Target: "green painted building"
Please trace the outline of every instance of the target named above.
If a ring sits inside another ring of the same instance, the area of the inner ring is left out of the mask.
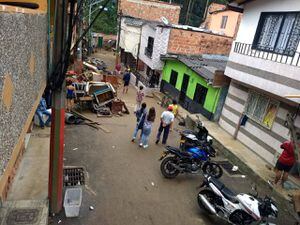
[[[192,113],[201,113],[209,119],[212,120],[218,120],[226,97],[229,83],[229,78],[224,76],[224,72],[227,60],[228,57],[212,55],[191,56],[175,55],[167,55],[161,57],[165,63],[162,74],[161,91],[171,96],[178,101],[180,105]]]

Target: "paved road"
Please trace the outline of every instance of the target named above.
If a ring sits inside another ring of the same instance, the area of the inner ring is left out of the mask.
[[[160,172],[160,164],[158,160],[164,146],[154,144],[158,123],[157,119],[152,135],[149,149],[145,150],[139,148],[137,144],[130,141],[135,124],[135,118],[133,114],[120,117],[97,119],[112,132],[105,133],[84,125],[66,127],[65,166],[83,166],[87,172],[87,186],[84,190],[83,201],[79,218],[69,219],[64,218],[63,213],[54,218],[53,224],[62,219],[61,224],[84,225],[180,225],[217,225],[226,224],[225,222],[208,216],[198,208],[196,198],[198,191],[197,187],[201,181],[201,175],[182,175],[172,180],[164,179]],[[245,191],[249,190],[250,181],[242,178],[230,178],[225,174],[223,178],[230,185]],[[130,89],[129,95],[123,96],[132,113],[134,106],[134,90]],[[168,144],[178,146],[179,133],[172,132]],[[157,105],[154,99],[147,98],[147,104],[156,107],[158,117],[162,109]],[[88,206],[94,206],[94,210],[90,211]],[[94,114],[89,114],[90,117],[96,118]]]

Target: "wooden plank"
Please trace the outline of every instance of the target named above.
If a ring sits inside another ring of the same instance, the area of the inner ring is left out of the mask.
[[[112,132],[105,127],[101,125],[102,124],[98,122],[93,120],[93,119],[90,118],[74,110],[72,110],[72,114],[73,113],[79,117],[80,117],[91,122],[92,123],[88,123],[91,125],[95,125],[96,126],[97,124],[97,127],[106,133],[110,133]]]

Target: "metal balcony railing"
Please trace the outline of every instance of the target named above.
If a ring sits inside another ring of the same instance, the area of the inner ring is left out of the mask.
[[[147,47],[145,47],[145,54],[147,57],[152,58],[153,51],[154,50]]]
[[[257,58],[268,60],[279,63],[286,64],[299,67],[300,65],[300,52],[294,52],[296,53],[292,56],[281,54],[270,51],[265,51],[259,50],[254,48],[252,44],[248,44],[239,42],[235,42],[233,52],[241,54],[246,55]]]

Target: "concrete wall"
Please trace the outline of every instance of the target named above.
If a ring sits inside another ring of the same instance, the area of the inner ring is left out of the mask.
[[[206,54],[221,54],[228,55],[230,51],[232,42],[232,38],[224,36],[207,33],[199,31],[193,31],[182,29],[173,28],[170,33],[168,49],[168,53],[185,54],[193,55]]]
[[[169,22],[173,24],[178,24],[180,12],[180,6],[175,4],[172,4],[164,2],[157,1],[141,0],[121,0],[120,5],[120,10],[121,8],[123,14],[128,16],[132,16],[132,17],[153,21],[161,21],[162,16],[168,19]]]
[[[121,26],[120,43],[120,47],[125,50],[125,51],[130,53],[136,58],[138,53],[138,49],[140,41],[141,29],[141,27],[132,26],[125,24],[125,18],[123,18],[121,22]]]
[[[0,198],[5,197],[9,184],[12,179],[16,165],[23,147],[24,138],[32,120],[35,111],[46,84],[47,64],[47,18],[46,13],[38,11],[6,6],[4,9],[0,4],[0,19],[1,23],[0,30],[0,38],[1,42],[0,57],[0,129]]]
[[[170,30],[169,28],[159,27],[157,27],[153,25],[145,24],[142,29],[141,43],[140,52],[139,58],[148,66],[152,69],[157,70],[162,70],[164,63],[160,60],[160,56],[166,54],[167,52],[168,43]],[[145,48],[147,47],[148,39],[149,36],[154,38],[154,44],[152,58],[149,58],[149,57],[145,55]]]
[[[296,104],[294,107],[289,105],[285,102],[278,100],[280,103],[273,126],[269,129],[249,118],[245,126],[241,126],[236,139],[238,139],[250,149],[266,161],[274,165],[278,156],[282,151],[280,147],[281,142],[290,139],[288,128],[285,127],[284,122],[285,122],[287,113],[294,113],[297,109]],[[248,97],[248,93],[252,88],[248,86],[247,87],[238,82],[231,82],[231,83],[219,123],[222,128],[232,135],[233,135],[238,124],[241,116],[244,112]],[[298,116],[295,125],[300,128],[300,116]],[[274,100],[274,97],[269,96]]]
[[[250,51],[252,56],[242,54],[234,52],[234,43],[233,45],[228,64],[226,69],[225,74],[230,77],[241,82],[252,85],[276,95],[283,97],[289,94],[299,94],[300,88],[300,66],[295,66],[289,65],[292,63],[294,64],[297,60],[297,58],[289,57],[276,54],[265,54],[262,52],[254,53],[255,49]],[[252,44],[253,42],[261,12],[294,11],[300,9],[300,1],[294,0],[286,0],[284,4],[279,0],[266,0],[262,2],[256,1],[250,2],[246,4],[243,16],[237,36],[236,41],[241,43]],[[294,99],[295,102],[300,102],[299,100]],[[300,51],[300,44],[298,47],[298,51]],[[300,55],[296,52],[296,56]],[[284,63],[280,63],[281,59]]]
[[[235,36],[238,29],[237,29],[239,25],[239,21],[241,20],[241,15],[243,14],[229,10],[221,12],[212,14],[210,19],[210,23],[208,27],[207,26],[208,29],[213,31],[225,33],[223,34],[230,37],[234,37]],[[223,29],[221,28],[222,18],[224,16],[228,16],[226,27]]]

